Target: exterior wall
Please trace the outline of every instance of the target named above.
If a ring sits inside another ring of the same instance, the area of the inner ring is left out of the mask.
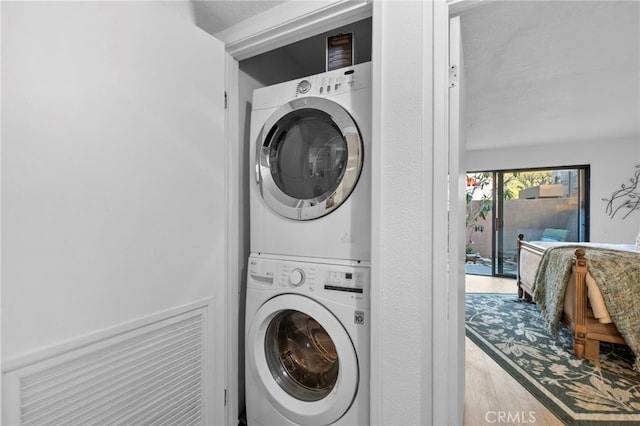
[[[524,199],[506,200],[504,204],[504,250],[511,250],[515,253],[517,235],[520,233],[524,234],[526,240],[539,240],[545,228],[567,229],[570,231],[567,241],[578,241],[577,198],[558,198],[554,199]],[[477,224],[484,225],[484,232],[473,232],[467,231],[467,238],[466,243],[472,242],[470,246],[474,253],[479,253],[482,257],[490,258],[492,253],[492,238],[491,225],[493,221],[493,215],[491,211],[485,220],[479,219]]]
[[[590,165],[591,174],[590,179],[590,241],[629,244],[633,243],[640,225],[640,210],[633,213],[623,220],[621,215],[612,218],[605,213],[606,202],[601,199],[607,198],[623,184],[627,185],[635,170],[636,165],[640,164],[640,141],[636,137],[622,140],[588,141],[548,146],[533,146],[467,151],[467,171],[503,170],[526,168],[583,165]]]
[[[216,140],[210,135],[224,135],[222,44],[193,25],[187,2],[2,2],[2,303],[2,356],[5,360],[199,300],[212,298],[225,279],[225,156],[223,136]]]

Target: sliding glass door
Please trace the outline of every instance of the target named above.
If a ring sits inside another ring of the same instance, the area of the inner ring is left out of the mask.
[[[576,167],[476,172],[467,175],[467,272],[486,275],[515,276],[517,271],[516,258],[517,236],[522,233],[526,240],[571,241],[588,241],[588,178],[589,170],[587,166]]]

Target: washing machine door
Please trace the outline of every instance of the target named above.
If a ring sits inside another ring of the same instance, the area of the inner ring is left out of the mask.
[[[301,295],[285,294],[274,297],[264,303],[253,318],[247,335],[248,373],[257,375],[258,382],[264,386],[264,392],[273,406],[285,417],[295,423],[307,425],[328,425],[342,417],[350,407],[358,391],[359,373],[358,362],[355,349],[348,334],[338,319],[320,303]]]
[[[349,113],[338,104],[325,98],[306,97],[293,100],[276,110],[266,122],[258,136],[256,158],[256,176],[261,195],[268,206],[282,216],[296,220],[309,220],[321,217],[331,212],[343,203],[355,188],[363,166],[363,142],[358,127]]]

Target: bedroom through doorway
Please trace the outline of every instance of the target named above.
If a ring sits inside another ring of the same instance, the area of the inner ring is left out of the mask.
[[[517,236],[522,233],[526,240],[564,241],[575,242],[589,241],[589,166],[569,166],[528,169],[482,171],[468,172],[466,176],[466,229],[465,233],[466,273],[476,275],[515,277],[517,271],[516,258]]]

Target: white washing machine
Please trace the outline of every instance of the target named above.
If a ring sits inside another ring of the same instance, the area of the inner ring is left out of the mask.
[[[311,262],[292,258],[278,258],[253,255],[249,259],[246,314],[246,402],[247,422],[249,426],[273,426],[296,425],[312,426],[335,425],[369,425],[369,365],[370,353],[369,300],[370,268],[354,262],[344,262],[336,264]]]
[[[251,121],[250,171],[253,183],[250,190],[251,230],[251,252],[321,258],[370,261],[371,205],[370,149],[371,143],[371,62],[254,90]]]

